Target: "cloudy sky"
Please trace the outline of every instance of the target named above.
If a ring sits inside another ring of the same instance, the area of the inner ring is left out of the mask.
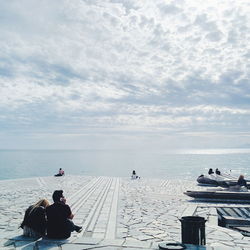
[[[250,18],[250,0],[173,0],[39,0],[0,0],[0,148],[74,149],[97,148],[159,148],[163,149],[196,147],[201,148],[232,147],[250,146]]]

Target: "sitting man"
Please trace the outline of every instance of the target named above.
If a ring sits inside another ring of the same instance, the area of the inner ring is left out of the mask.
[[[221,173],[218,169],[217,167],[215,172],[217,175],[221,175]]]
[[[54,203],[46,208],[47,222],[47,235],[49,238],[64,239],[68,238],[71,236],[71,232],[76,231],[76,232],[80,232],[83,228],[75,225],[74,224],[72,220],[74,216],[71,211],[70,207],[66,204],[66,200],[63,195],[63,190],[55,190],[52,197],[54,202]]]

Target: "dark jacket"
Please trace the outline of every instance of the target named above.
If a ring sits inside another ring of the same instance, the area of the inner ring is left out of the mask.
[[[71,214],[71,210],[69,206],[61,202],[55,202],[55,203],[51,205],[46,208],[46,212],[48,221],[47,236],[50,238],[57,238],[62,239],[70,237],[71,233],[71,231],[68,224],[68,219]]]
[[[46,231],[47,223],[45,211],[45,208],[41,206],[37,207],[33,209],[32,210],[33,206],[31,206],[25,211],[25,215],[22,223],[21,224],[21,228],[24,228],[24,226],[28,226],[29,227],[35,231],[41,234],[41,235],[45,235]]]
[[[247,185],[246,180],[242,178],[243,179],[238,179],[237,183],[239,186],[243,186],[247,187]]]

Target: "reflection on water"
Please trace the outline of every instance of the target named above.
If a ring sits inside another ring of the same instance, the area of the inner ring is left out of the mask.
[[[229,149],[192,149],[182,150],[176,151],[176,153],[183,154],[246,154],[246,153],[250,154],[250,149],[248,148],[231,148]]]

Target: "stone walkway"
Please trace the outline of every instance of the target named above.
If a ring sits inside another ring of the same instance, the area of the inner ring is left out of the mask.
[[[179,220],[182,216],[193,215],[199,215],[204,217],[208,220],[206,224],[206,233],[207,249],[250,249],[250,238],[246,237],[235,231],[217,226],[217,214],[216,207],[224,204],[195,202],[182,193],[188,190],[205,188],[197,186],[195,182],[174,180],[147,179],[131,180],[127,178],[76,176],[66,176],[64,177],[46,177],[0,181],[0,249],[48,249],[52,250],[57,249],[99,249],[103,250],[128,249],[158,249],[158,244],[163,241],[176,242],[181,242],[181,224]],[[31,204],[42,198],[48,198],[52,203],[51,196],[55,189],[63,189],[67,201],[75,215],[74,223],[83,227],[83,231],[78,234],[74,232],[68,240],[52,240],[44,238],[36,239],[27,238],[22,236],[22,230],[18,228],[23,218],[25,209]]]

